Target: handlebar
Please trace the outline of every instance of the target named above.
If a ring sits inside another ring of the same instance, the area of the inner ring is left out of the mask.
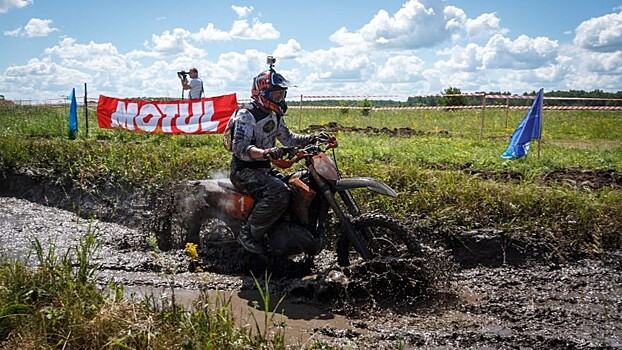
[[[305,158],[314,156],[320,153],[325,152],[330,149],[338,148],[338,143],[336,137],[332,137],[327,143],[321,143],[310,144],[306,146],[302,147],[297,146],[289,147],[279,147],[284,152],[284,156],[279,159],[271,159],[272,164],[280,168],[286,169],[292,166],[297,162]],[[326,148],[321,146],[325,144]]]

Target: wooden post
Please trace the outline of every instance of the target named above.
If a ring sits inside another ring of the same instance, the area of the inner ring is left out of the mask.
[[[484,120],[485,109],[486,105],[486,93],[484,93],[482,99],[482,106],[481,119],[480,132],[479,136],[480,140],[483,136]]]
[[[89,129],[88,124],[89,126],[88,119],[88,109],[87,90],[87,83],[84,83],[84,102],[85,116],[86,122],[85,120],[86,130],[86,137],[88,138],[89,133]]]
[[[505,119],[505,123],[504,132],[507,128],[508,124],[508,120],[509,106],[510,108],[509,102],[510,100],[509,95],[506,100],[506,110]]]
[[[302,118],[303,94],[300,95],[299,111],[299,115],[298,130],[299,132],[301,129],[301,118]]]

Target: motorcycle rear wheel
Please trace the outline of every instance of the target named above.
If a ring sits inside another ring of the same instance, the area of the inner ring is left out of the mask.
[[[372,259],[389,257],[398,258],[413,258],[421,255],[421,247],[415,238],[404,225],[398,220],[392,217],[378,213],[364,213],[352,219],[352,223],[354,228],[372,254]],[[346,267],[354,257],[354,250],[350,248],[350,242],[343,234],[337,245],[337,249],[339,264]]]

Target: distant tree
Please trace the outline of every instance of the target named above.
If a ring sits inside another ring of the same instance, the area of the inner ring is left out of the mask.
[[[359,101],[358,105],[359,107],[363,107],[365,108],[361,109],[361,115],[364,116],[368,116],[371,109],[372,105],[371,101],[366,98],[360,101]]]
[[[444,96],[441,101],[441,105],[446,106],[461,106],[466,105],[466,100],[464,96]],[[446,88],[443,92],[444,95],[459,95],[462,93],[461,92],[460,88],[456,87],[448,87],[450,88]]]
[[[342,115],[346,115],[348,114],[350,109],[348,108],[349,104],[347,100],[340,100],[339,103],[340,108],[340,112]]]

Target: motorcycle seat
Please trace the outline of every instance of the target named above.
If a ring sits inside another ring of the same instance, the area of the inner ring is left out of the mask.
[[[231,182],[229,179],[219,179],[218,181],[218,185],[222,187],[233,191],[237,191],[239,192]]]

